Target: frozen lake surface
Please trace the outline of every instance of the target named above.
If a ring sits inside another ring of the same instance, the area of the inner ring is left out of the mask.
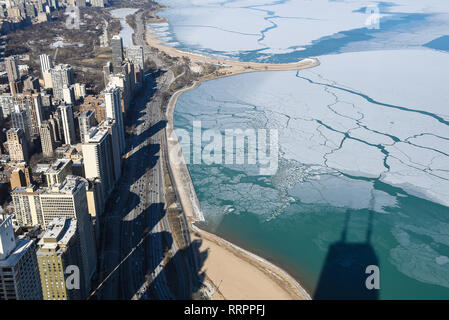
[[[328,269],[330,252],[343,244],[349,249],[355,243],[371,248],[381,272],[381,288],[378,298],[449,298],[449,111],[448,107],[449,59],[448,49],[449,4],[442,1],[395,0],[378,5],[379,28],[367,28],[366,22],[374,14],[365,1],[238,1],[164,1],[172,7],[161,14],[169,18],[169,23],[152,25],[169,45],[189,51],[250,61],[292,62],[307,56],[318,56],[321,62],[319,67],[298,72],[269,72],[236,76],[203,83],[198,89],[181,95],[175,113],[175,127],[192,131],[192,120],[201,120],[203,129],[212,128],[223,131],[230,128],[279,129],[279,169],[274,176],[258,176],[250,165],[189,165],[191,174],[206,220],[206,228],[242,246],[273,260],[291,273],[314,294],[318,292]],[[350,268],[364,263],[357,260],[363,255],[346,249],[343,261],[332,262]]]

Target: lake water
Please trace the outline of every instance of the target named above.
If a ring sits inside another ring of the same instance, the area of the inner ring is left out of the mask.
[[[192,121],[201,121],[202,129],[215,129],[223,132],[227,129],[277,129],[279,138],[279,167],[274,175],[259,175],[259,165],[197,164],[188,165],[206,221],[203,227],[274,262],[291,273],[317,298],[335,297],[346,291],[352,298],[411,299],[449,298],[449,111],[447,107],[449,72],[448,38],[449,5],[437,0],[419,4],[415,1],[395,0],[368,9],[365,1],[197,1],[164,1],[173,8],[161,13],[169,19],[169,24],[152,25],[170,45],[189,51],[250,61],[290,62],[306,56],[318,56],[322,66],[305,71],[267,72],[241,75],[207,82],[180,97],[175,112],[175,128],[192,132]],[[369,291],[364,288],[365,270],[367,265],[377,265],[380,271],[380,290]],[[375,12],[380,18],[378,25],[365,25]],[[185,154],[193,151],[183,146]]]

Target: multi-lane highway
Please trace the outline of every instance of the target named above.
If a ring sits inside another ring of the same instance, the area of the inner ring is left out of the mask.
[[[120,182],[107,204],[105,212],[101,218],[101,225],[99,259],[99,284],[91,297],[98,299],[146,299],[150,298],[161,299],[189,298],[192,290],[192,278],[195,274],[191,267],[190,251],[180,250],[173,239],[171,227],[166,213],[165,182],[166,163],[164,158],[166,118],[163,109],[163,97],[176,79],[173,73],[154,52],[146,45],[144,37],[145,28],[143,23],[137,23],[134,38],[135,43],[144,47],[146,59],[150,59],[155,63],[157,71],[146,75],[145,85],[126,114],[128,128],[132,128],[127,135],[127,152],[124,157]],[[142,13],[137,13],[136,21],[142,20]],[[171,289],[169,282],[176,283],[175,290]],[[184,243],[189,244],[190,239],[185,239]],[[187,224],[184,220],[182,224],[186,229]],[[182,232],[184,237],[189,232]],[[168,269],[167,264],[173,266]]]
[[[161,156],[161,138],[164,130],[165,122],[162,111],[162,92],[166,92],[174,79],[173,73],[169,70],[164,70],[147,76],[145,87],[137,98],[130,112],[129,124],[133,125],[133,130],[127,138],[128,151],[124,159],[122,177],[116,191],[110,199],[102,219],[101,236],[101,246],[99,254],[100,270],[100,279],[104,281],[95,293],[96,297],[102,299],[129,299],[137,295],[140,299],[146,297],[143,289],[151,284],[153,289],[151,294],[157,298],[166,299],[175,298],[169,290],[166,282],[163,263],[164,253],[169,252],[171,256],[175,256],[177,248],[171,237],[171,231],[165,211],[164,183]]]

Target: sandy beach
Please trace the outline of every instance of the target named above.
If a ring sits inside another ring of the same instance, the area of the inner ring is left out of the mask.
[[[189,222],[192,240],[201,240],[202,244],[199,250],[208,252],[208,256],[203,263],[202,269],[206,274],[206,279],[211,282],[214,289],[213,299],[234,299],[299,300],[311,300],[310,296],[304,288],[291,276],[285,271],[264,259],[241,248],[217,236],[202,230],[193,224],[197,221],[203,221],[204,219],[194,187],[174,130],[173,114],[179,96],[185,92],[196,88],[204,81],[243,73],[263,71],[300,70],[314,67],[320,64],[319,60],[315,58],[304,59],[295,63],[281,64],[273,64],[251,63],[227,60],[220,60],[195,54],[184,52],[166,45],[154,37],[154,31],[147,29],[146,40],[148,45],[157,49],[172,57],[190,59],[191,63],[196,65],[209,64],[221,66],[213,77],[206,77],[190,86],[176,91],[171,97],[168,103],[166,115],[168,121],[166,129],[169,164],[177,193],[180,202]]]
[[[262,63],[246,62],[222,59],[204,56],[197,54],[186,52],[180,50],[166,45],[156,37],[154,30],[147,28],[146,39],[148,45],[161,51],[172,57],[181,59],[184,58],[188,58],[192,64],[213,64],[219,66],[217,77],[226,76],[231,76],[236,74],[260,71],[277,71],[298,70],[312,68],[318,66],[321,62],[316,58],[309,58],[303,59],[297,62],[291,63],[275,64],[277,63]]]

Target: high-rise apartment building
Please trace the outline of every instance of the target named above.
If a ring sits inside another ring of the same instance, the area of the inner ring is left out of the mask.
[[[83,280],[84,272],[82,262],[80,242],[79,235],[77,229],[77,222],[75,219],[60,217],[52,220],[49,224],[44,234],[38,244],[37,258],[39,267],[42,290],[44,300],[80,300],[86,298],[85,283]],[[79,279],[71,279],[72,274],[74,278],[79,275]]]
[[[73,115],[72,107],[69,105],[62,105],[58,107],[59,113],[60,111],[63,133],[64,139],[64,143],[68,145],[76,144],[75,143],[75,131]]]
[[[126,149],[125,130],[123,120],[123,115],[121,105],[120,89],[117,85],[110,84],[104,91],[105,100],[106,108],[106,117],[115,120],[117,126],[118,136],[118,142],[120,150],[120,154],[124,154]]]
[[[98,127],[100,129],[106,129],[109,133],[111,145],[111,154],[113,169],[114,179],[116,183],[119,180],[121,175],[121,156],[119,143],[118,131],[116,123],[113,119],[108,118],[102,122]]]
[[[44,224],[40,200],[40,194],[43,192],[42,189],[38,189],[33,185],[28,186],[20,188],[16,187],[11,193],[14,205],[15,217],[19,226],[27,226],[42,225]]]
[[[57,111],[50,115],[50,116],[49,120],[48,120],[51,125],[53,131],[54,139],[55,137],[55,142],[61,142],[64,140],[63,133],[61,117],[59,111]]]
[[[28,143],[25,137],[23,130],[19,128],[11,128],[6,132],[9,153],[11,161],[16,162],[28,162],[29,158],[28,147]]]
[[[54,67],[51,55],[43,54],[39,56],[40,60],[41,70],[42,75],[44,75],[45,72],[50,72],[50,70]]]
[[[42,293],[39,276],[38,267],[35,250],[35,244],[33,240],[17,239],[14,234],[11,217],[7,216],[5,219],[0,217],[0,300],[42,300]]]
[[[11,189],[12,190],[17,187],[26,187],[30,185],[31,185],[32,181],[31,176],[31,171],[29,165],[28,167],[26,163],[18,163],[16,165],[11,173],[10,181]]]
[[[126,49],[126,53],[127,59],[133,63],[134,67],[134,78],[136,83],[140,83],[141,86],[143,84],[144,74],[144,51],[142,46],[131,46]]]
[[[72,174],[72,160],[68,159],[58,159],[52,163],[49,168],[45,173],[46,182],[48,187],[52,187],[54,185],[63,183],[67,176]]]
[[[54,97],[58,99],[63,100],[64,98],[64,94],[63,90],[65,86],[70,87],[73,83],[73,69],[70,65],[64,64],[60,64],[51,69],[51,76],[53,92]]]
[[[31,141],[32,124],[30,111],[27,109],[21,109],[17,106],[15,107],[17,107],[16,111],[12,112],[10,115],[12,122],[12,124],[13,128],[17,128],[22,130],[24,134],[26,141]]]
[[[104,0],[90,0],[90,3],[92,7],[104,7]]]
[[[88,133],[89,130],[96,125],[96,123],[95,112],[91,110],[87,110],[83,112],[82,112],[79,118],[79,122],[80,136],[81,142],[84,143],[87,141]]]
[[[40,137],[43,156],[45,158],[50,158],[54,156],[54,151],[56,147],[55,139],[54,134],[54,129],[52,128],[52,124],[48,121],[43,121],[40,128]]]
[[[5,58],[5,66],[8,76],[8,80],[10,83],[18,81],[20,79],[20,75],[18,65],[18,60],[16,56],[13,56]]]
[[[92,278],[96,270],[96,254],[92,222],[88,210],[86,191],[88,188],[88,181],[80,177],[74,176],[67,176],[65,181],[61,184],[54,185],[50,188],[47,188],[40,196],[43,219],[45,228],[54,218],[62,217],[76,219],[80,237],[80,242],[82,261],[84,271],[86,292],[90,292]]]
[[[112,62],[114,70],[121,67],[124,60],[123,49],[123,42],[122,38],[118,35],[114,35],[111,40],[112,56]]]
[[[135,67],[138,67],[142,69],[144,68],[144,51],[142,46],[131,46],[127,48],[126,49],[126,55],[127,59],[133,63]]]
[[[94,180],[98,177],[101,181],[105,200],[114,188],[114,179],[113,162],[111,138],[107,129],[101,129],[94,127],[89,130],[89,135],[86,143],[84,143],[82,147],[85,169],[85,177],[90,180]]]
[[[15,100],[13,95],[11,94],[3,94],[1,95],[0,96],[0,107],[2,110],[3,117],[8,117],[11,113],[15,111]]]

